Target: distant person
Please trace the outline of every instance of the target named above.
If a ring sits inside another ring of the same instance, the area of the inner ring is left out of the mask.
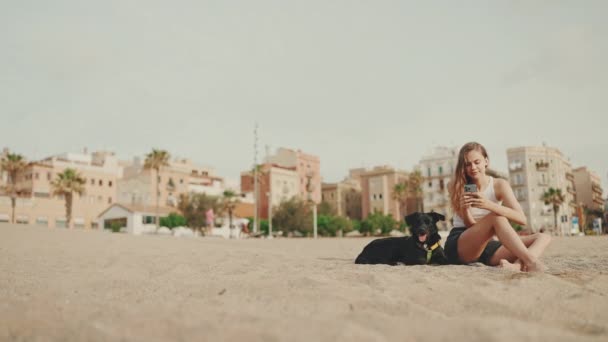
[[[526,218],[507,181],[486,175],[489,159],[485,148],[479,143],[471,142],[464,145],[460,150],[454,176],[449,188],[451,204],[454,211],[453,227],[445,243],[445,252],[450,263],[455,264],[464,264],[478,261],[491,266],[498,266],[514,270],[529,271],[544,271],[544,266],[538,259],[550,242],[549,235],[539,233],[526,236],[519,236],[512,227],[509,221],[526,226]],[[467,187],[470,192],[465,192],[465,183]],[[496,235],[499,241],[492,239]]]

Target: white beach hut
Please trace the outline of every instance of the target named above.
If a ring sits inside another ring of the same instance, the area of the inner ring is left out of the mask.
[[[114,203],[102,212],[98,217],[98,227],[108,229],[115,223],[119,225],[128,233],[137,235],[155,232],[156,228],[155,220],[156,210],[155,206],[130,205]],[[177,209],[169,207],[159,207],[159,217],[165,217],[173,212],[177,212]]]

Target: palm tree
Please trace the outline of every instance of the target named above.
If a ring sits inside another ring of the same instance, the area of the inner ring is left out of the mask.
[[[222,205],[222,209],[224,212],[228,212],[229,218],[229,229],[233,228],[232,220],[233,216],[233,212],[236,208],[236,204],[240,202],[237,195],[234,191],[230,190],[226,190],[223,192]]]
[[[18,176],[24,171],[27,165],[26,161],[22,155],[9,153],[3,157],[0,163],[0,171],[4,171],[7,172],[7,184],[3,190],[10,196],[11,200],[12,213],[11,216],[11,223],[15,224],[15,212],[16,200],[18,192],[17,185],[16,185]]]
[[[400,205],[399,210],[403,209],[403,213],[401,214],[407,214],[407,210],[408,184],[405,182],[401,182],[396,184],[393,188],[392,197],[393,201],[394,199]]]
[[[72,213],[73,197],[74,193],[80,195],[84,194],[85,189],[84,186],[86,181],[75,169],[67,168],[61,173],[57,174],[57,178],[50,183],[53,189],[53,194],[59,196],[63,196],[65,200],[66,216],[66,223],[68,228],[71,228]]]
[[[563,203],[565,201],[565,197],[562,193],[560,189],[549,188],[547,191],[542,194],[541,199],[544,201],[545,205],[552,205],[554,217],[554,226],[557,231],[557,215],[560,207]],[[560,233],[561,236],[561,230]]]
[[[422,201],[421,200],[423,193],[422,186],[424,179],[420,171],[416,170],[409,175],[408,182],[408,188],[410,193],[415,197],[417,206],[417,211],[421,212],[424,210]]]
[[[169,165],[169,161],[170,155],[167,151],[163,150],[153,149],[152,152],[146,155],[144,166],[145,169],[152,169],[156,171],[155,176],[156,174],[156,215],[155,219],[157,230],[159,227],[159,197],[160,193],[159,186],[160,181],[159,177],[159,173],[161,168]]]

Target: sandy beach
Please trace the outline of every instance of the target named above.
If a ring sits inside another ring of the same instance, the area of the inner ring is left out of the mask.
[[[321,341],[608,341],[608,237],[554,238],[543,259],[549,270],[542,274],[515,273],[478,264],[470,266],[374,266],[353,264],[354,259],[370,238],[321,239],[227,240],[216,238],[180,238],[161,236],[135,236],[83,230],[70,230],[0,224],[0,340],[7,341]]]

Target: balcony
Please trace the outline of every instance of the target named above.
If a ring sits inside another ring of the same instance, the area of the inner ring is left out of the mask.
[[[574,208],[578,208],[578,204],[573,200],[569,202],[569,205]]]
[[[604,199],[599,196],[593,196],[593,202],[599,205],[603,206],[604,204]]]
[[[522,171],[523,169],[523,165],[520,163],[516,164],[513,164],[509,165],[509,171],[512,172]]]
[[[535,164],[537,171],[547,171],[549,167],[549,163],[541,160],[541,161],[535,163]]]
[[[573,182],[574,182],[574,177],[573,173],[569,172],[567,172],[565,173],[566,179],[567,179]]]
[[[575,195],[576,193],[575,189],[572,187],[568,186],[567,188],[567,192],[572,194]]]
[[[542,207],[540,215],[541,214],[543,216],[551,216],[553,215],[553,211],[552,208],[543,208]]]
[[[596,183],[592,183],[592,185],[591,187],[593,192],[601,194],[603,193],[603,190],[600,185]]]

